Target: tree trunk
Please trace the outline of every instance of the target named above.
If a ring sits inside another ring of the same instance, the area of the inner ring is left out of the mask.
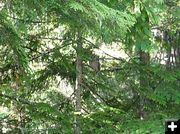
[[[76,80],[75,95],[75,109],[76,113],[75,117],[75,121],[74,134],[80,134],[81,132],[80,126],[81,122],[80,120],[81,110],[81,93],[82,77],[82,62],[81,55],[82,45],[81,38],[78,32],[78,40],[76,52],[77,53],[76,66]]]
[[[140,81],[139,79],[140,87],[141,91],[144,92],[144,91],[141,90],[147,89],[147,79],[145,79],[144,74],[145,74],[142,69],[144,66],[148,65],[150,58],[149,53],[145,52],[141,50],[140,50],[139,54],[140,58],[140,64],[142,68],[140,70]],[[144,108],[145,102],[145,100],[143,96],[141,94],[139,97],[139,115],[140,119],[142,119],[143,121],[145,114]]]

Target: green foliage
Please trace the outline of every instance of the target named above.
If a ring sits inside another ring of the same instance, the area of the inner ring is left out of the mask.
[[[81,121],[80,125],[82,133],[89,134],[120,134],[140,134],[148,133],[159,134],[164,132],[164,120],[170,118],[179,118],[180,89],[179,52],[179,41],[178,20],[179,6],[177,1],[151,0],[137,0],[133,1],[127,0],[30,0],[17,0],[13,1],[3,0],[0,4],[0,107],[0,131],[6,129],[6,133],[20,133],[37,134],[42,133],[59,134],[73,134],[74,118],[80,115]],[[117,47],[122,46],[120,53],[125,51],[127,58],[119,58],[115,57],[110,54],[100,55],[101,70],[94,70],[89,63],[93,61],[92,54],[95,50],[101,50],[101,44],[108,44],[107,46],[112,47],[116,43]],[[75,92],[77,72],[77,52],[79,52],[83,71],[81,89],[81,96],[82,112],[77,112],[74,106],[75,102]],[[159,29],[168,33],[169,40],[159,37],[158,43],[151,31],[153,26],[161,27]],[[167,61],[163,64],[158,60],[155,59],[155,51],[159,54],[156,58],[160,58],[159,53],[168,56]],[[140,120],[140,111],[141,99],[144,99],[144,120]],[[77,51],[77,44],[82,43],[82,49]],[[175,50],[175,55],[169,54],[169,50]],[[146,57],[141,57],[143,52]],[[60,86],[63,81],[64,87]]]
[[[22,43],[23,45],[23,43],[20,37],[17,32],[9,21],[4,17],[4,16],[2,12],[0,15],[0,26],[1,30],[0,28],[1,34],[0,41],[0,45],[4,46],[8,45],[12,50],[15,56],[16,57],[13,57],[15,61],[19,62],[17,63],[18,65],[24,67],[22,68],[27,68],[27,56],[25,52],[25,51],[21,45]]]

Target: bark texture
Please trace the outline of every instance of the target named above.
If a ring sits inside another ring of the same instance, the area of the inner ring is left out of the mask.
[[[81,127],[80,129],[81,123],[80,117],[81,113],[81,94],[82,78],[82,62],[81,55],[82,45],[81,38],[82,37],[78,36],[78,40],[76,52],[77,53],[76,66],[76,80],[75,95],[75,108],[76,112],[75,121],[74,133],[76,134],[80,134],[81,132]]]

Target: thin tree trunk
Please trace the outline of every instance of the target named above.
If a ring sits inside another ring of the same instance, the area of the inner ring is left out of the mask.
[[[140,65],[143,67],[147,65],[148,65],[150,58],[149,53],[145,52],[141,50],[140,50],[139,54],[140,56]],[[140,119],[141,119],[143,120],[145,115],[145,111],[144,108],[145,104],[145,100],[143,96],[141,94],[139,97],[139,115]],[[144,73],[142,72],[142,68],[140,71],[140,81],[139,79],[140,83],[139,81],[140,85],[140,89],[142,90],[147,89],[147,81],[144,76]],[[142,92],[144,92],[143,90]]]
[[[177,49],[177,56],[176,54],[177,60],[176,58],[177,62],[176,60],[177,64],[177,67],[180,68],[180,45]]]
[[[175,38],[173,39],[176,41],[174,41],[176,48],[176,54],[175,55],[176,59],[175,60],[177,68],[180,68],[180,47],[179,43],[180,39],[180,33],[177,29],[175,36],[174,34]]]
[[[80,124],[81,124],[80,116],[81,112],[81,94],[82,78],[82,63],[81,54],[82,46],[81,37],[79,36],[79,32],[78,35],[78,40],[76,52],[77,53],[76,66],[76,80],[75,95],[75,111],[76,109],[75,121],[74,134],[80,134],[81,132]]]

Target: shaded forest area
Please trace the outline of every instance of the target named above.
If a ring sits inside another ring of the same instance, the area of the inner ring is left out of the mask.
[[[180,31],[179,27],[180,11],[180,2],[177,0],[1,0],[0,3],[0,133],[15,134],[125,134],[161,134],[165,132],[164,124],[166,119],[176,118],[180,118]]]

